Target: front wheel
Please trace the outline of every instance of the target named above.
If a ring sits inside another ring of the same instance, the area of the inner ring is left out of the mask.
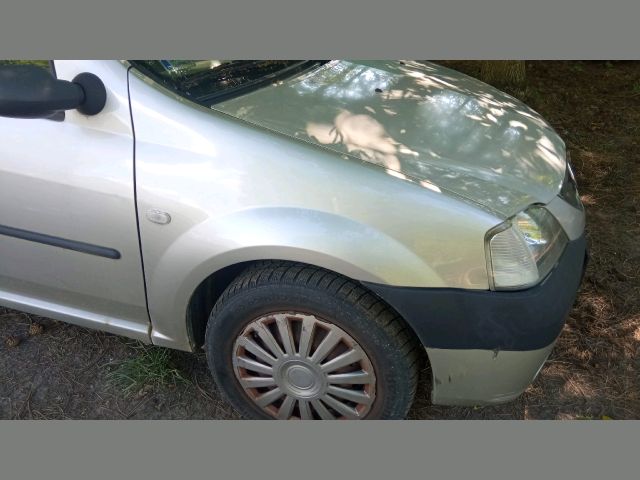
[[[205,344],[209,364],[217,384],[237,410],[246,417],[258,419],[383,419],[404,418],[411,404],[416,388],[420,356],[420,345],[405,322],[381,300],[360,285],[335,273],[309,266],[282,262],[264,262],[242,273],[224,292],[212,311],[207,328]]]

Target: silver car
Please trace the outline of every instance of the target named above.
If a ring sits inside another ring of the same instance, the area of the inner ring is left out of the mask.
[[[404,418],[414,397],[420,371],[429,364],[432,378],[431,401],[438,405],[481,405],[510,401],[522,393],[538,373],[555,343],[578,290],[586,260],[585,217],[564,143],[544,119],[521,102],[477,80],[435,64],[404,61],[54,61],[46,68],[30,64],[0,66],[0,305],[138,339],[146,343],[188,351],[204,348],[216,383],[236,409],[248,418],[379,419]]]

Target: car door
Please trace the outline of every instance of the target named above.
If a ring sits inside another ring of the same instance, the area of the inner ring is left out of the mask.
[[[133,132],[128,100],[127,67],[116,61],[55,61],[55,72],[59,79],[70,80],[85,70],[97,75],[107,88],[107,100],[104,109],[97,115],[89,116],[70,110],[51,119],[28,119],[0,118],[0,305],[27,311],[148,341],[150,324],[147,312],[135,206]]]

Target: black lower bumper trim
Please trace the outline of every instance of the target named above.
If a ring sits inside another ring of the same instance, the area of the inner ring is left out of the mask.
[[[586,265],[586,238],[582,237],[569,243],[555,268],[543,282],[529,289],[517,291],[483,291],[461,289],[397,287],[372,283],[364,283],[399,312],[413,328],[425,347],[449,349],[530,350],[546,347],[558,336],[575,299]]]

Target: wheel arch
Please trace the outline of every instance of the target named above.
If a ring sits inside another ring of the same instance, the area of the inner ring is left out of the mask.
[[[201,335],[201,325],[192,321],[214,304],[217,297],[237,274],[250,263],[271,260],[297,262],[328,270],[355,281],[385,284],[425,284],[440,286],[444,282],[429,265],[406,245],[377,229],[346,218],[327,213],[287,208],[261,208],[246,210],[221,218],[211,219],[185,231],[163,250],[158,247],[158,255],[146,270],[149,293],[149,304],[152,323],[151,340],[156,345],[191,351],[198,346]]]
[[[299,265],[326,270],[342,276],[359,285],[375,296],[390,309],[397,313],[403,322],[407,324],[412,335],[419,341],[417,333],[411,325],[386,301],[360,281],[342,273],[322,266],[303,262],[284,259],[260,259],[235,263],[222,268],[206,277],[195,289],[188,304],[186,315],[186,328],[193,351],[199,349],[204,343],[205,332],[210,313],[214,306],[225,290],[233,281],[247,269],[259,264],[286,263],[293,265]]]
[[[204,341],[206,326],[210,313],[215,304],[229,284],[244,270],[257,261],[246,261],[229,265],[211,274],[200,282],[192,294],[188,304],[185,318],[186,320],[186,327],[189,343],[193,350],[197,350],[203,345]]]

